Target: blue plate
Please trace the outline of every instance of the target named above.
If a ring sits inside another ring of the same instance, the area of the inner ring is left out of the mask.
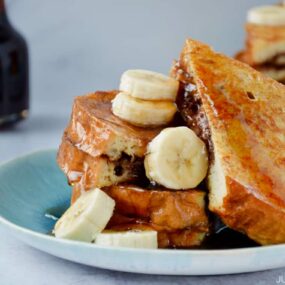
[[[152,250],[102,247],[87,243],[57,239],[49,235],[54,225],[54,221],[45,215],[49,214],[60,215],[69,205],[71,191],[67,184],[66,179],[57,166],[55,158],[56,150],[48,150],[27,155],[4,164],[0,166],[0,224],[18,238],[34,247],[59,257],[80,263],[103,268],[129,272],[154,274],[189,275],[205,275],[249,272],[276,268],[285,266],[285,245],[226,250]]]

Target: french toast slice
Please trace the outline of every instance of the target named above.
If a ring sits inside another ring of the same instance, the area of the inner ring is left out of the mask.
[[[169,231],[188,228],[194,228],[208,231],[208,218],[205,212],[205,192],[191,189],[192,190],[175,191],[159,189],[153,190],[146,190],[140,187],[125,185],[118,185],[104,189],[105,192],[116,201],[116,211],[123,215],[129,216],[140,217],[149,221],[157,226]]]
[[[247,38],[246,41],[246,51],[247,63],[253,66],[257,65],[261,65],[265,63],[270,63],[281,64],[279,57],[284,59],[285,51],[285,26],[273,26],[248,23],[246,25]]]
[[[270,61],[263,64],[256,65],[250,64],[253,68],[267,76],[271,77],[271,78],[284,84],[285,82],[285,55],[280,55],[270,60]],[[249,64],[250,62],[247,55],[246,51],[241,51],[235,55],[235,58],[240,61],[245,62],[243,63]]]
[[[285,97],[285,86],[267,77],[245,64],[215,52],[208,46],[192,39],[188,39],[181,54],[179,61],[172,69],[172,76],[181,81],[181,91],[178,97],[178,108],[190,128],[194,129],[201,138],[208,141],[211,163],[208,179],[209,191],[209,209],[219,215],[226,225],[238,231],[245,233],[252,239],[261,244],[276,244],[285,242],[285,115],[284,107]]]
[[[269,26],[257,24],[248,23],[246,26],[247,37],[246,42],[246,49],[236,54],[235,58],[241,61],[250,65],[255,69],[272,78],[280,82],[285,83],[285,26]]]
[[[58,151],[57,160],[59,166],[67,176],[69,184],[81,183],[85,189],[90,189],[96,187],[103,187],[117,184],[123,182],[136,180],[142,172],[144,174],[143,165],[143,161],[140,159],[133,159],[125,156],[116,161],[111,161],[105,156],[93,157],[74,146],[65,133]]]
[[[205,211],[205,193],[198,190],[192,190],[174,191],[158,189],[154,190],[148,190],[140,187],[129,185],[118,185],[102,188],[103,191],[116,201],[115,213],[106,228],[108,230],[124,231],[125,230],[145,230],[150,229],[158,231],[158,240],[160,248],[171,247],[191,247],[200,245],[209,231],[209,223],[207,215]],[[82,192],[80,185],[74,184],[72,196],[72,202],[73,204]]]
[[[161,128],[146,128],[136,127],[122,120],[114,115],[111,110],[111,102],[119,91],[111,91],[107,92],[100,91],[83,96],[76,97],[74,101],[71,119],[69,126],[67,130],[68,136],[74,145],[78,148],[94,157],[105,155],[109,157],[110,160],[117,160],[121,158],[122,154],[126,154],[132,157],[143,157],[146,151],[146,146],[161,130]]]

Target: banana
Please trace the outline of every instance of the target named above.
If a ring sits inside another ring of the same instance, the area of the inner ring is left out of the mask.
[[[249,23],[272,26],[285,25],[285,6],[278,5],[274,6],[273,5],[271,6],[261,6],[253,8],[248,11],[247,19]]]
[[[147,177],[152,181],[154,181],[168,188],[177,190],[194,188],[206,177],[208,166],[208,160],[206,147],[202,140],[199,139],[193,131],[186,127],[178,127],[174,128],[167,128],[161,131],[159,135],[154,138],[148,145],[147,152],[144,162]]]
[[[124,120],[134,125],[144,127],[152,127],[164,125],[168,124],[173,118],[177,110],[175,104],[171,102],[166,101],[156,102],[143,100],[132,97],[127,94],[121,91],[114,99],[112,103],[112,110],[115,115]]]
[[[119,90],[125,92],[133,97],[145,100],[152,100],[157,101],[164,100],[175,101],[177,94],[179,86],[179,82],[174,79],[159,73],[145,70],[129,70],[124,72],[121,79]]]
[[[96,236],[95,243],[95,244],[103,246],[123,247],[136,248],[151,248],[153,249],[158,248],[157,233],[156,231],[131,231],[119,232],[105,231]]]
[[[79,199],[68,209],[58,221],[55,226],[54,231],[55,236],[59,238],[83,241],[90,242],[95,239],[96,234],[100,233],[106,226],[112,215],[114,210],[115,205],[115,201],[102,191],[97,188],[81,195]]]

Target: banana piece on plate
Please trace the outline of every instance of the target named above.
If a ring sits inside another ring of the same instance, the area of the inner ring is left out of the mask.
[[[156,72],[144,70],[129,70],[124,72],[121,79],[119,90],[125,92],[133,97],[145,100],[152,100],[157,101],[164,100],[175,101],[177,94],[179,86],[179,82],[173,78],[164,75]]]
[[[285,25],[285,6],[278,5],[272,6],[274,5],[270,6],[263,6],[255,7],[249,10],[247,18],[248,22],[254,24],[265,25],[274,26]]]
[[[95,243],[95,244],[103,246],[121,247],[138,248],[145,248],[154,249],[158,248],[157,232],[155,231],[125,231],[121,232],[105,231],[96,236]]]
[[[158,126],[165,125],[171,122],[177,110],[176,106],[173,102],[165,101],[150,101],[138,99],[133,97],[129,95],[124,92],[120,92],[113,100],[112,105],[112,110],[115,115],[124,120],[134,125],[142,127],[153,127]]]
[[[68,209],[58,221],[55,226],[54,231],[55,236],[59,238],[83,241],[89,242],[93,241],[96,235],[102,231],[106,226],[111,217],[112,217],[115,205],[115,201],[111,198],[104,192],[97,188],[81,195],[79,199]]]
[[[144,162],[147,177],[152,181],[154,181],[168,188],[176,190],[194,188],[205,178],[208,168],[208,159],[206,147],[203,141],[190,129],[186,127],[177,127],[175,128],[167,128],[161,131],[159,135],[154,138],[148,145],[147,152]]]

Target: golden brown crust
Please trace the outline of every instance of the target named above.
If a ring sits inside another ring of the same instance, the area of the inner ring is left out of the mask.
[[[143,161],[140,159],[131,159],[127,157],[122,158],[117,161],[111,161],[105,156],[93,157],[77,148],[72,144],[65,131],[57,156],[57,162],[60,167],[67,176],[69,184],[79,183],[83,189],[91,189],[97,187],[103,187],[124,182],[136,180],[143,168]]]
[[[272,78],[280,82],[285,82],[285,26],[273,26],[259,25],[248,23],[246,26],[246,30],[247,34],[245,50],[238,52],[235,56],[236,59],[241,61],[250,65],[255,69]]]
[[[221,218],[227,223],[229,227],[233,228],[239,231],[247,233],[248,236],[262,244],[280,243],[284,243],[285,232],[284,221],[284,212],[283,212],[272,204],[268,204],[264,201],[260,200],[251,193],[243,186],[236,181],[228,177],[227,178],[228,191],[228,195],[224,198],[224,210],[219,213]]]
[[[171,191],[167,191],[159,189],[155,190],[147,190],[136,186],[128,185],[109,186],[101,189],[116,201],[116,206],[114,214],[106,228],[108,230],[122,231],[131,230],[154,230],[158,232],[158,240],[159,248],[167,248],[171,247],[182,248],[188,248],[200,245],[209,231],[209,223],[207,215],[205,211],[205,193],[197,190]],[[72,198],[72,204],[81,196],[81,189],[77,184],[73,187]]]
[[[87,156],[87,154],[81,151],[75,147],[73,147],[72,143],[68,140],[67,136],[66,131],[65,131],[60,145],[57,154],[57,162],[59,166],[66,175],[68,180],[68,183],[71,184],[79,182],[84,172],[84,162]]]
[[[99,91],[88,95],[76,97],[73,105],[73,109],[70,123],[68,129],[68,135],[71,141],[80,149],[95,157],[102,155],[106,155],[113,160],[119,159],[123,151],[132,156],[143,157],[145,153],[148,142],[160,132],[161,128],[151,129],[136,127],[122,120],[114,115],[111,110],[111,102],[119,91],[111,91],[107,92]]]
[[[251,65],[253,68],[267,76],[268,76],[277,81],[284,84],[285,82],[285,66],[284,62],[285,56],[283,53],[282,55],[278,56],[270,61],[263,64],[253,65],[254,64]],[[249,54],[245,51],[240,51],[235,55],[235,59],[236,59],[247,64],[249,64],[253,62],[248,58]],[[281,63],[278,63],[279,62],[281,58]]]
[[[205,210],[205,193],[197,190],[170,191],[154,190],[147,190],[136,186],[126,185],[118,185],[116,186],[106,187],[102,189],[104,191],[112,198],[116,201],[116,212],[124,216],[142,219],[149,222],[159,228],[170,231],[188,228],[195,228],[207,232],[208,230],[208,219]],[[73,189],[73,196],[72,201],[74,202],[81,194],[80,189],[76,184]]]
[[[188,39],[182,52],[179,63],[182,69],[193,76],[201,97],[203,108],[206,114],[211,132],[211,137],[214,148],[214,154],[219,156],[226,181],[226,188],[227,192],[223,204],[218,207],[210,202],[211,209],[222,217],[225,223],[238,230],[244,232],[250,237],[260,243],[269,244],[285,242],[285,122],[285,112],[284,108],[285,96],[285,86],[261,74],[245,64],[214,52],[210,47],[199,42]],[[243,194],[237,205],[232,203],[238,195],[237,191]],[[260,220],[261,208],[266,211]],[[272,223],[276,223],[278,220],[278,226],[268,227]],[[249,223],[243,221],[248,221],[251,216]]]
[[[283,52],[285,52],[285,26],[270,26],[247,23],[246,26],[247,39],[246,40],[246,47],[245,51],[246,61],[249,65],[258,65],[271,60],[276,55],[275,51],[282,54],[282,50],[280,50],[279,44],[281,43],[283,47]]]

